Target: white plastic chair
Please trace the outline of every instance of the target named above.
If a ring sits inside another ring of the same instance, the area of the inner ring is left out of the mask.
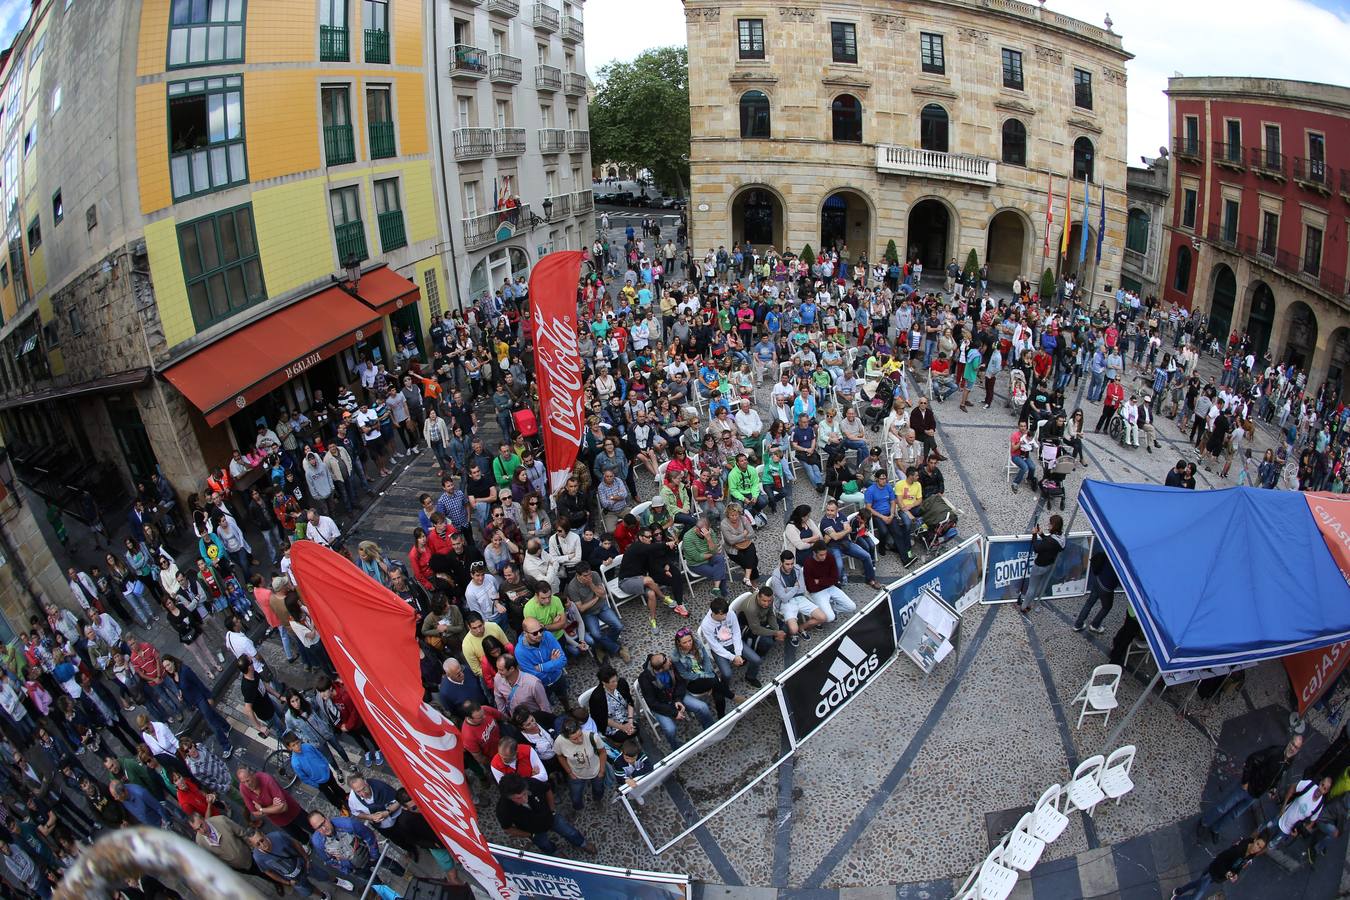
[[[657,491],[661,488],[664,483],[664,478],[669,464],[669,460],[666,460],[658,465],[655,477]]]
[[[1106,798],[1115,799],[1117,806],[1123,796],[1133,790],[1135,786],[1130,774],[1136,751],[1135,745],[1127,745],[1112,752],[1107,759],[1098,777],[1098,784]]]
[[[1002,863],[1023,872],[1029,872],[1036,866],[1046,846],[1044,841],[1034,836],[1035,812],[1029,812],[1020,819],[1018,823],[1005,837],[1001,843],[1000,859]]]
[[[645,527],[650,524],[650,513],[651,501],[649,500],[638,504],[630,509],[630,513],[638,520],[639,524]],[[656,488],[659,492],[660,485]]]
[[[1096,805],[1105,799],[1105,795],[1098,783],[1098,777],[1105,764],[1105,758],[1099,754],[1086,760],[1078,766],[1067,789],[1068,798],[1073,807],[1091,815]]]
[[[695,584],[708,580],[706,576],[700,575],[692,571],[682,551],[682,547],[675,551],[679,558],[681,571],[691,592]]]
[[[1015,888],[1019,875],[1018,870],[1008,865],[1003,851],[997,846],[981,865],[978,881],[980,900],[1007,900]]]
[[[620,554],[608,563],[601,566],[600,571],[601,577],[615,609],[621,604],[638,596],[638,595],[625,593],[622,589],[618,578],[611,573],[617,573],[623,558]]]
[[[597,686],[593,685],[585,690],[578,696],[578,704],[582,709],[587,709],[589,705],[589,701],[596,687]]]
[[[1071,703],[1083,703],[1076,729],[1081,728],[1084,717],[1089,714],[1099,714],[1105,717],[1104,726],[1109,723],[1110,712],[1118,707],[1117,693],[1121,679],[1122,669],[1120,665],[1106,664],[1095,668],[1090,678]]]
[[[1017,470],[1017,466],[1013,462],[1011,448],[1009,448],[1007,459],[1005,461],[1005,484],[1011,484],[1011,479]]]
[[[729,606],[729,614],[733,616],[743,615],[749,618],[750,612],[750,606],[754,601],[755,591],[747,591],[742,593],[733,600]]]
[[[1131,641],[1127,648],[1123,664],[1123,668],[1128,670],[1132,668],[1132,661],[1138,657],[1141,664],[1151,660],[1152,655],[1151,650],[1146,640],[1142,639],[1136,639]]]
[[[1052,843],[1060,837],[1067,828],[1069,820],[1060,807],[1064,797],[1064,792],[1060,784],[1056,783],[1045,790],[1032,811],[1034,818],[1031,833],[1046,844]]]

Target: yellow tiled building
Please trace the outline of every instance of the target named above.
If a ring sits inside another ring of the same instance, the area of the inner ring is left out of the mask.
[[[513,102],[552,118],[552,91],[521,84],[521,59],[505,54],[511,45],[536,44],[541,66],[565,52],[569,75],[584,92],[580,21],[569,2],[560,10],[541,2],[523,13],[515,0],[267,0],[40,0],[0,65],[0,191],[6,246],[0,268],[0,424],[11,457],[55,491],[73,482],[113,479],[126,491],[159,468],[185,496],[237,447],[248,450],[259,419],[273,423],[284,408],[307,410],[316,394],[353,381],[358,359],[388,360],[408,333],[424,348],[433,318],[474,298],[469,288],[491,289],[510,250],[509,274],[521,274],[541,252],[585,240],[591,193],[568,181],[568,165],[590,171],[586,142],[566,131],[561,158],[525,148],[525,129],[511,127],[510,170],[517,183],[557,197],[556,237],[480,228],[497,161],[459,153],[460,131],[487,131],[475,118],[441,129],[447,106],[482,89],[484,109]],[[558,91],[559,113],[584,138],[584,101]],[[460,181],[474,178],[473,205],[467,205]],[[362,274],[353,286],[344,274],[358,263]],[[525,114],[497,125],[534,124]]]

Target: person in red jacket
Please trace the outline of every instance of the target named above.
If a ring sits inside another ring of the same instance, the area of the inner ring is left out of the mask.
[[[226,807],[219,801],[214,793],[205,793],[195,781],[179,772],[173,772],[170,776],[176,791],[178,806],[188,817],[195,813],[207,818],[213,816],[226,814]]]
[[[1115,377],[1108,379],[1108,384],[1105,391],[1103,410],[1094,428],[1095,433],[1101,433],[1104,427],[1108,425],[1124,401],[1124,393],[1123,388]]]
[[[806,559],[803,566],[804,585],[809,597],[824,614],[827,622],[833,622],[840,613],[847,615],[857,611],[856,603],[838,586],[840,575],[839,565],[830,553],[826,542],[820,542],[814,545],[811,556]]]

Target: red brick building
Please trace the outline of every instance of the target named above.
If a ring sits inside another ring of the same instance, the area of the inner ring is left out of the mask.
[[[1172,187],[1164,234],[1166,268],[1161,297],[1210,314],[1211,332],[1225,340],[1233,332],[1251,334],[1259,355],[1267,351],[1275,362],[1291,361],[1308,371],[1314,387],[1326,378],[1350,387],[1350,300],[1346,273],[1350,270],[1350,88],[1305,82],[1231,77],[1177,77],[1169,80]]]

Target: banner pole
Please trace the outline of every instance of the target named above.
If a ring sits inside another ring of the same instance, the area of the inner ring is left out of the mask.
[[[1161,679],[1162,675],[1161,670],[1158,670],[1148,684],[1146,689],[1129,709],[1108,738],[1100,752],[1103,755],[1107,755],[1119,739],[1123,731],[1128,725],[1144,702],[1151,697],[1153,689]]]

